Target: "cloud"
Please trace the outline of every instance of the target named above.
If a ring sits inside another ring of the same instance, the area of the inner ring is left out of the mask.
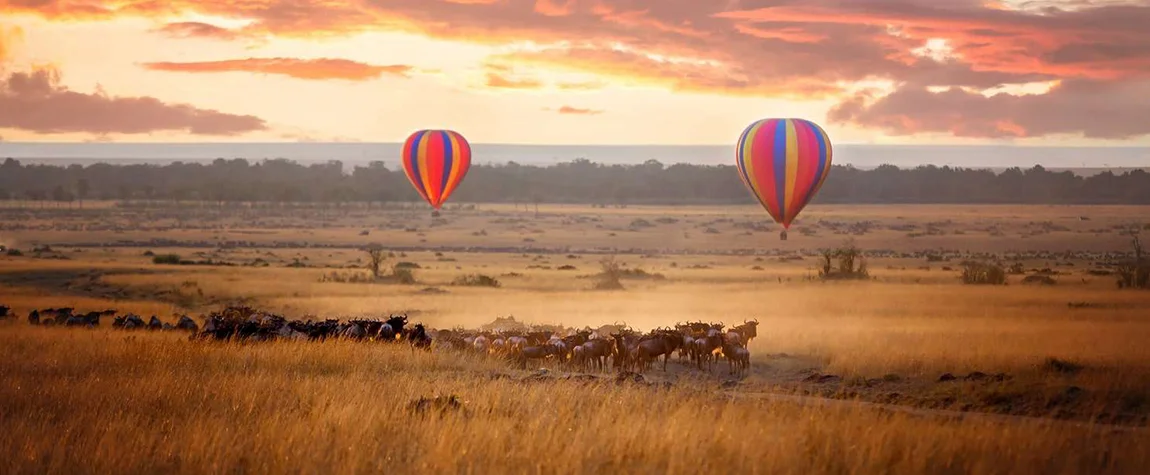
[[[161,131],[180,131],[197,135],[230,136],[267,129],[263,119],[249,115],[237,115],[180,104],[166,103],[151,97],[113,97],[100,92],[89,94],[68,90],[59,84],[59,73],[52,69],[38,69],[31,72],[13,72],[0,79],[0,128],[10,128],[44,134],[61,133],[126,134],[142,134]]]
[[[561,90],[572,91],[587,91],[601,89],[606,87],[606,83],[599,81],[581,81],[579,82],[560,82],[556,84],[556,87]]]
[[[0,26],[0,65],[2,65],[8,58],[12,50],[12,45],[23,39],[23,31],[18,27],[7,28],[1,25]]]
[[[505,89],[541,89],[544,85],[540,80],[532,78],[516,79],[504,75],[497,72],[493,72],[489,71],[486,75],[486,81],[485,83],[487,87]]]
[[[1018,95],[1002,93],[989,96],[956,88],[935,92],[920,87],[908,86],[877,99],[859,95],[843,102],[831,109],[828,117],[832,122],[855,124],[878,129],[892,135],[911,135],[924,132],[944,132],[960,137],[997,138],[1028,137],[1058,134],[1081,134],[1088,138],[1109,139],[1128,139],[1150,133],[1150,80],[1112,84],[1091,80],[1077,79],[1063,81],[1042,95]]]
[[[699,58],[656,58],[640,52],[593,46],[578,47],[561,47],[502,54],[495,58],[499,61],[592,74],[611,79],[613,84],[639,86],[654,86],[680,92],[719,93],[738,95],[808,98],[829,95],[839,91],[835,85],[799,76],[769,79],[730,65],[723,65]]]
[[[692,93],[839,100],[834,119],[887,130],[937,129],[966,134],[997,135],[999,129],[1029,136],[1058,133],[1098,134],[1102,129],[1125,130],[1119,114],[1096,117],[1067,112],[1056,127],[1028,115],[1033,111],[1064,111],[1067,103],[1090,105],[1089,98],[1070,93],[1075,87],[1088,87],[1104,99],[1137,104],[1143,83],[1150,78],[1150,6],[1146,1],[1031,0],[739,0],[717,1],[665,0],[250,0],[240,3],[221,0],[120,0],[94,1],[0,0],[0,9],[59,19],[103,19],[121,16],[169,18],[188,13],[248,21],[244,34],[308,38],[347,35],[368,31],[402,31],[444,39],[499,45],[503,62],[593,74],[613,84],[645,86]],[[966,127],[939,120],[940,111],[895,107],[908,97],[950,101],[982,112],[985,103],[1006,106],[986,109],[987,119],[972,118]],[[1042,95],[989,98],[984,90],[1040,81],[1062,81],[1062,86]],[[879,81],[894,85],[888,100],[850,96],[859,83]],[[505,86],[532,81],[489,70],[488,83]],[[180,27],[189,36],[226,36],[228,32],[202,27]],[[953,95],[921,96],[936,88],[953,88]],[[906,127],[890,125],[895,116]]]
[[[600,114],[604,112],[603,110],[589,109],[585,108],[578,108],[570,106],[565,105],[556,110],[559,114],[572,115],[596,115]]]
[[[156,30],[170,37],[177,38],[204,38],[230,41],[248,37],[249,35],[241,31],[229,29],[206,23],[198,22],[176,22],[167,24]]]
[[[342,80],[361,81],[378,78],[385,74],[407,77],[413,68],[407,65],[372,65],[345,59],[321,58],[315,59],[284,58],[251,58],[228,60],[196,62],[152,62],[142,64],[145,68],[156,71],[199,73],[244,72],[283,75],[299,79],[314,80],[328,80],[337,79]]]

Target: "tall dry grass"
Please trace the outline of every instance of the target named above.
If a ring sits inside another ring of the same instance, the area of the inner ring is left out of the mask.
[[[444,354],[412,354],[405,348],[340,343],[310,344],[282,343],[244,346],[194,343],[169,335],[13,327],[0,330],[0,454],[1,473],[612,473],[887,473],[982,474],[1141,473],[1150,463],[1150,436],[1064,426],[1048,421],[1002,423],[985,420],[939,420],[857,407],[802,407],[779,402],[728,398],[694,386],[668,389],[567,382],[528,383],[494,376],[505,372],[500,367]],[[414,397],[454,393],[464,399],[467,413],[422,419],[404,407]]]

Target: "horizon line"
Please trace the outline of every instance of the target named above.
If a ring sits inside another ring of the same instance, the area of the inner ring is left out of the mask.
[[[123,141],[101,142],[31,141],[8,141],[0,140],[0,147],[8,144],[15,145],[75,145],[79,146],[146,145],[156,146],[169,145],[403,145],[403,141],[187,141],[161,142],[133,142]],[[833,146],[902,147],[949,147],[962,148],[991,147],[1024,148],[1093,149],[1125,148],[1134,149],[1150,149],[1150,145],[1108,145],[1104,144],[1094,145],[1060,145],[1026,144],[930,144],[842,142]],[[735,143],[668,144],[646,143],[620,144],[590,143],[555,143],[551,144],[496,142],[468,142],[473,145],[492,146],[572,147],[734,147]]]

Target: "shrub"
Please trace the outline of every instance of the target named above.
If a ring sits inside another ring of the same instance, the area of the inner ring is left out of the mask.
[[[664,280],[665,278],[664,274],[649,272],[640,268],[633,269],[620,269],[620,278],[638,280],[650,279],[657,280]]]
[[[1143,258],[1143,251],[1138,236],[1133,236],[1133,259],[1118,266],[1116,270],[1118,277],[1118,288],[1127,288],[1146,289],[1150,288],[1150,259]]]
[[[11,248],[7,249],[6,254],[9,256],[15,257],[19,257],[25,255],[19,250],[14,248]]]
[[[1006,285],[1006,271],[1001,265],[990,263],[969,261],[964,263],[962,278],[964,284],[981,285]]]
[[[319,282],[352,283],[371,283],[375,281],[375,278],[368,274],[360,272],[333,272],[335,271],[320,276]]]
[[[406,268],[393,268],[392,275],[388,278],[395,283],[405,285],[413,285],[417,283],[413,270]]]
[[[621,278],[623,274],[621,264],[615,260],[614,255],[600,260],[601,272],[596,276],[597,280],[593,287],[596,290],[622,290],[624,287],[621,282]]]
[[[153,256],[153,263],[159,265],[177,265],[181,264],[181,257],[177,254],[161,254]]]
[[[493,277],[481,274],[468,274],[457,277],[453,281],[453,285],[462,286],[489,287],[496,288],[501,287],[501,283]]]
[[[819,269],[819,277],[825,280],[862,280],[870,278],[865,256],[862,250],[855,246],[853,239],[848,239],[840,248],[832,250],[825,250],[821,252],[822,262],[821,269]],[[834,264],[837,259],[837,268]]]

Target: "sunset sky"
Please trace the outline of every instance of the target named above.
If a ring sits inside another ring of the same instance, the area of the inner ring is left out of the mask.
[[[102,1],[0,0],[0,138],[9,141],[400,141],[417,128],[452,128],[476,143],[587,144],[725,144],[733,142],[748,123],[766,117],[802,117],[820,123],[837,143],[1112,145],[1150,145],[1150,0],[252,0]]]

